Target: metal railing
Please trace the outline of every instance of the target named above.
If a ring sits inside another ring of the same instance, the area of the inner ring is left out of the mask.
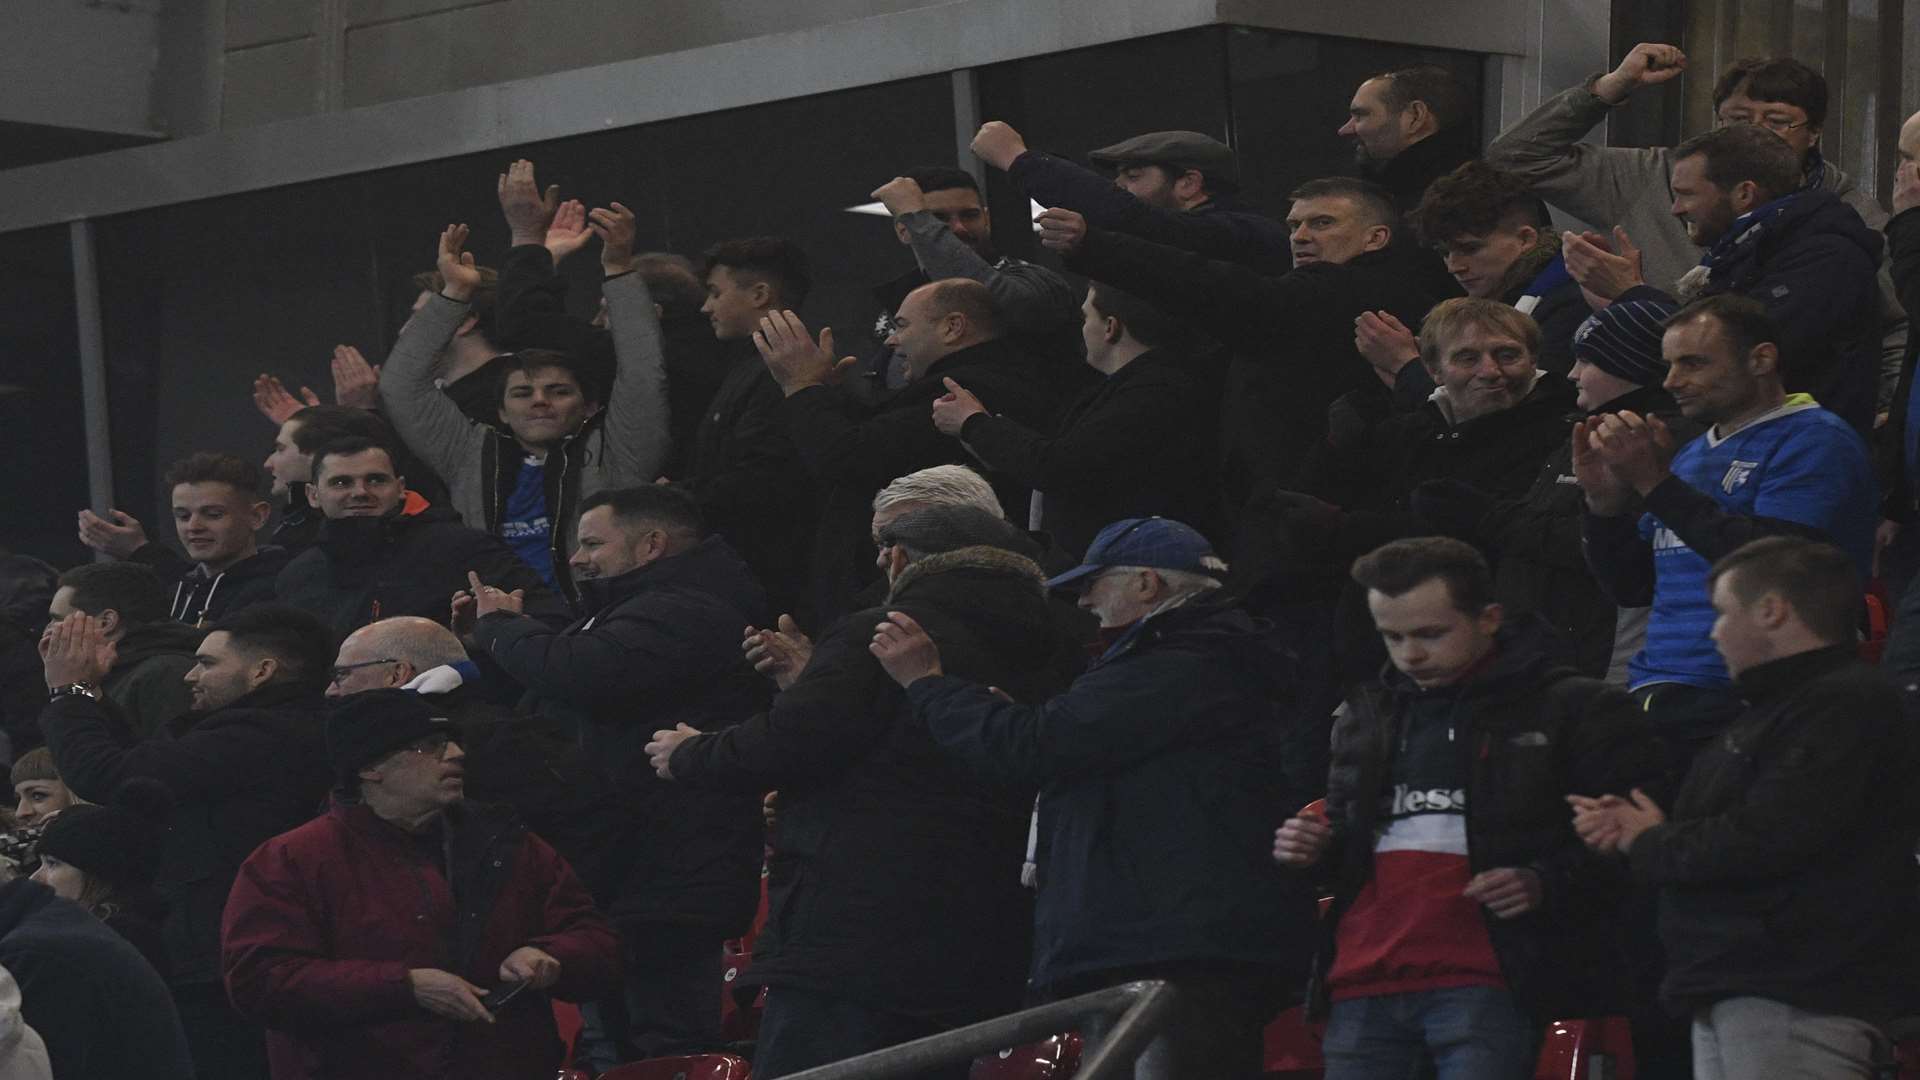
[[[1085,1052],[1075,1080],[1112,1080],[1130,1073],[1133,1064],[1166,1025],[1175,1002],[1176,989],[1162,980],[1132,982],[1011,1014],[790,1075],[788,1080],[895,1080],[932,1069],[955,1065],[1079,1028],[1088,1019],[1116,1017],[1105,1038]]]

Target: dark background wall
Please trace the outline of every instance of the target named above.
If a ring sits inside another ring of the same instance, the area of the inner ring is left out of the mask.
[[[641,248],[693,254],[725,237],[778,232],[803,244],[813,263],[817,288],[805,311],[812,325],[832,324],[843,341],[861,340],[875,313],[867,288],[911,266],[885,218],[845,212],[906,166],[953,161],[956,146],[951,80],[939,75],[114,217],[97,222],[118,504],[170,540],[158,478],[170,460],[202,448],[264,458],[273,429],[250,405],[249,382],[262,371],[331,396],[328,358],[338,342],[383,357],[413,298],[411,274],[430,267],[439,228],[451,221],[470,223],[480,260],[498,259],[508,241],[495,196],[495,178],[517,155],[534,159],[540,180],[594,206],[618,199],[638,214]],[[1350,170],[1350,149],[1336,134],[1354,86],[1368,74],[1417,62],[1444,62],[1478,90],[1481,64],[1473,55],[1216,26],[977,69],[982,118],[1013,122],[1035,147],[1074,157],[1142,131],[1186,127],[1229,140],[1241,151],[1248,201],[1280,217],[1287,191],[1305,179]],[[82,558],[70,522],[86,497],[66,231],[57,228],[0,236],[0,383],[27,385],[27,394],[0,394],[14,476],[0,542],[66,564]],[[987,188],[1001,247],[1013,254],[1050,260],[1033,245],[1025,201],[994,173]],[[591,247],[568,264],[573,309],[588,316],[597,302],[597,249]]]

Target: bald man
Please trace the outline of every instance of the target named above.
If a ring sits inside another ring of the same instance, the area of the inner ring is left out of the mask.
[[[383,688],[412,688],[454,721],[460,732],[459,743],[466,754],[466,789],[470,800],[512,805],[534,832],[552,844],[596,894],[614,827],[611,786],[549,718],[537,714],[513,718],[505,707],[493,703],[479,673],[455,633],[426,617],[402,616],[371,623],[348,636],[339,648],[326,694],[332,699]]]

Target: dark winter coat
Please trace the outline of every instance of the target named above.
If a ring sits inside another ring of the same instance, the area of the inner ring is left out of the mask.
[[[149,738],[159,734],[169,722],[191,709],[191,692],[184,679],[202,638],[203,631],[168,620],[130,627],[117,643],[115,663],[102,681],[103,694],[119,706],[136,737]]]
[[[731,366],[699,418],[690,488],[708,526],[738,552],[767,592],[771,613],[793,613],[805,601],[808,554],[815,528],[816,499],[814,485],[797,451],[780,408],[784,396],[762,361],[750,349]]]
[[[1305,521],[1284,505],[1292,496],[1280,491],[1250,505],[1239,548],[1257,547],[1269,552],[1290,553],[1315,565],[1338,591],[1333,624],[1335,676],[1343,687],[1367,680],[1386,659],[1362,592],[1346,574],[1353,560],[1390,540],[1433,533],[1434,526],[1418,514],[1411,497],[1420,484],[1434,479],[1462,482],[1501,499],[1522,496],[1547,458],[1569,441],[1573,387],[1558,376],[1542,372],[1526,397],[1510,408],[1455,425],[1436,399],[1416,412],[1396,415],[1373,428],[1356,446],[1338,447],[1327,444],[1311,458],[1303,474],[1309,495],[1343,506],[1346,512],[1329,522]],[[1242,557],[1237,572],[1250,573],[1260,560]]]
[[[1882,314],[1877,274],[1884,244],[1882,236],[1865,224],[1856,210],[1832,192],[1817,190],[1799,192],[1779,215],[1733,225],[1734,245],[1707,270],[1704,285],[1694,280],[1697,270],[1681,280],[1683,300],[1731,292],[1762,302],[1780,334],[1779,347],[1786,391],[1810,393],[1820,405],[1838,414],[1866,438],[1872,436],[1880,377]],[[1649,298],[1664,294],[1643,285],[1620,295],[1622,300]]]
[[[1542,1018],[1597,1015],[1619,1007],[1620,969],[1614,910],[1626,886],[1624,868],[1589,851],[1574,833],[1565,795],[1625,794],[1658,776],[1655,745],[1640,710],[1625,693],[1559,665],[1538,648],[1535,628],[1520,620],[1502,628],[1491,664],[1459,687],[1423,692],[1406,677],[1389,668],[1382,683],[1357,690],[1334,726],[1326,811],[1335,836],[1320,866],[1335,895],[1316,965],[1315,1008],[1325,1010],[1325,975],[1331,969],[1339,922],[1372,875],[1376,822],[1382,797],[1390,791],[1393,756],[1414,698],[1423,693],[1458,694],[1455,720],[1473,755],[1466,788],[1468,857],[1472,874],[1505,866],[1533,869],[1543,883],[1543,904],[1534,912],[1503,920],[1483,911],[1494,951],[1518,1006]]]
[[[1386,188],[1403,216],[1412,212],[1420,203],[1428,187],[1434,180],[1455,170],[1460,165],[1479,156],[1470,132],[1456,130],[1437,133],[1408,146],[1400,153],[1383,161],[1366,161],[1358,168],[1361,176]]]
[[[1053,630],[1034,563],[995,549],[969,548],[920,560],[900,575],[887,605],[854,613],[820,637],[800,679],[776,698],[771,711],[727,731],[682,742],[669,763],[677,782],[744,792],[780,791],[769,866],[770,916],[745,979],[753,984],[813,989],[875,1009],[958,1025],[1011,1011],[1021,1002],[1032,910],[1020,882],[1033,790],[1004,787],[975,775],[937,747],[905,694],[868,651],[873,626],[889,609],[907,612],[939,645],[945,671],[970,681],[1002,687],[1020,700],[1038,700],[1060,688],[1045,678]]]
[[[1891,681],[1861,660],[1851,642],[1766,663],[1743,672],[1734,684],[1750,708],[1696,756],[1666,822],[1639,835],[1628,852],[1634,877],[1660,889],[1660,934],[1668,960],[1661,996],[1670,1009],[1687,1014],[1729,997],[1758,996],[1817,1013],[1843,1015],[1877,1023],[1913,1014],[1920,1001],[1913,974],[1920,965],[1920,873],[1912,856],[1920,830],[1920,808],[1912,789],[1920,746]]]
[[[407,614],[447,623],[453,593],[470,588],[467,573],[476,572],[483,583],[509,591],[525,589],[525,613],[554,625],[564,625],[572,616],[566,604],[497,537],[462,525],[452,511],[431,505],[422,511],[380,518],[352,517],[326,521],[315,544],[290,562],[276,580],[277,599],[314,614],[342,636],[368,623]]]
[[[1442,531],[1475,544],[1488,554],[1495,570],[1495,595],[1510,614],[1536,612],[1554,626],[1573,648],[1573,664],[1589,677],[1602,678],[1609,672],[1616,640],[1617,606],[1588,569],[1581,539],[1586,496],[1573,477],[1570,440],[1564,438],[1539,471],[1531,488],[1517,498],[1494,500],[1484,495],[1446,510],[1433,505],[1439,499],[1420,492],[1415,499],[1423,514]],[[1658,387],[1643,387],[1604,405],[1598,412],[1631,411],[1662,416],[1680,444],[1698,434],[1699,426],[1679,415],[1671,397]]]
[[[185,559],[163,544],[149,543],[134,551],[129,560],[150,566],[166,580],[174,583],[169,615],[176,621],[202,629],[246,607],[273,601],[276,576],[292,558],[294,552],[277,546],[262,547],[252,556],[215,575],[208,576],[200,566]]]
[[[937,361],[918,380],[901,389],[876,408],[864,407],[841,387],[813,386],[785,398],[781,408],[794,444],[816,484],[820,506],[811,569],[814,617],[822,626],[846,611],[853,596],[874,573],[871,527],[872,497],[896,478],[933,465],[975,463],[964,447],[932,425],[931,404],[948,393],[942,380],[951,378],[975,394],[990,411],[1006,415],[1031,428],[1048,430],[1057,402],[1031,358],[1008,339],[996,339],[957,351]],[[1026,487],[1010,477],[992,476],[1005,508],[1026,506]]]
[[[967,419],[960,438],[988,469],[1043,493],[1043,526],[1065,550],[1078,557],[1105,525],[1129,517],[1158,515],[1181,521],[1213,536],[1222,525],[1216,477],[1213,421],[1217,413],[1216,398],[1177,355],[1150,350],[1091,388],[1064,409],[1052,438],[1002,414],[983,413]]]
[[[1040,789],[1038,883],[1032,982],[1041,989],[1096,972],[1172,963],[1250,964],[1269,968],[1288,988],[1300,986],[1313,947],[1317,897],[1304,878],[1283,872],[1271,859],[1273,831],[1321,791],[1325,776],[1307,762],[1324,765],[1325,724],[1297,724],[1283,705],[1292,695],[1292,657],[1276,646],[1269,626],[1219,598],[1203,596],[1137,624],[1065,693],[1039,704],[1006,703],[979,684],[953,675],[917,680],[907,694],[937,743],[984,777]]]
[[[165,985],[132,944],[76,903],[56,897],[50,888],[25,878],[0,885],[0,966],[10,972],[21,990],[21,1018],[44,1039],[54,1075],[62,1080],[193,1080],[195,1072],[173,1000]]]
[[[477,645],[529,693],[522,709],[548,714],[573,728],[587,754],[614,784],[629,837],[614,850],[603,880],[589,882],[621,923],[676,924],[709,934],[715,942],[746,931],[758,906],[763,832],[758,801],[749,795],[694,790],[656,777],[644,749],[656,730],[670,730],[683,723],[703,731],[725,730],[765,707],[769,685],[742,657],[739,638],[745,625],[767,625],[764,596],[737,555],[722,540],[712,536],[698,546],[611,579],[583,581],[595,614],[559,632],[531,618],[498,613],[480,620],[474,633]]]
[[[1914,407],[1916,364],[1920,364],[1920,335],[1911,335],[1887,426],[1882,435],[1883,475],[1887,478],[1889,494],[1882,511],[1885,517],[1906,523],[1920,516],[1920,410]],[[1902,308],[1920,312],[1920,207],[1897,214],[1885,227],[1890,273]]]
[[[572,727],[544,714],[513,715],[509,707],[484,701],[479,693],[464,687],[449,693],[424,695],[424,699],[455,724],[465,756],[465,791],[472,801],[510,806],[532,832],[548,842],[590,889],[605,879],[612,855],[630,843],[620,814],[615,783],[581,745]]]
[[[1089,227],[1113,230],[1210,258],[1241,264],[1264,274],[1281,275],[1292,269],[1291,243],[1285,224],[1267,215],[1241,206],[1232,196],[1221,193],[1189,211],[1152,206],[1121,189],[1107,176],[1062,158],[1030,150],[1011,163],[1006,175],[1027,197],[1045,207],[1072,210],[1084,216]]]
[[[61,777],[80,797],[102,804],[125,779],[144,777],[160,781],[176,800],[156,889],[169,908],[162,927],[177,983],[217,982],[221,910],[240,864],[261,842],[311,819],[323,804],[330,781],[325,748],[323,687],[315,684],[268,684],[212,713],[183,715],[165,737],[129,745],[114,736],[104,705],[80,696],[63,696],[47,704],[40,720]]]
[[[547,995],[528,993],[497,1013],[493,1024],[454,1021],[428,1012],[414,1000],[406,972],[413,968],[443,969],[483,988],[498,989],[500,963],[516,948],[533,945],[560,961],[560,981],[547,993],[569,1001],[592,1001],[618,985],[618,940],[566,863],[503,808],[468,803],[448,812],[439,844],[426,843],[375,816],[365,805],[336,802],[327,813],[264,844],[240,867],[223,924],[223,967],[230,996],[239,1013],[266,1026],[273,1080],[388,1080],[393,1077],[460,1077],[466,1080],[551,1080],[564,1055]]]
[[[1389,393],[1354,346],[1354,322],[1363,311],[1387,310],[1414,330],[1440,295],[1417,284],[1405,253],[1395,248],[1365,253],[1344,264],[1315,263],[1272,278],[1233,263],[1217,261],[1108,230],[1090,229],[1081,248],[1066,262],[1070,269],[1135,295],[1210,336],[1252,362],[1236,363],[1230,378],[1228,413],[1222,437],[1228,444],[1229,469],[1270,480],[1292,476],[1298,462],[1327,436],[1327,409],[1340,396],[1356,391],[1384,397]]]

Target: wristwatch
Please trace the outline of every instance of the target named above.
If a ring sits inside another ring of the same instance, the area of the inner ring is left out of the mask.
[[[49,689],[49,701],[57,700],[63,697],[74,696],[83,697],[94,700],[99,700],[99,690],[96,686],[86,683],[76,683]]]

